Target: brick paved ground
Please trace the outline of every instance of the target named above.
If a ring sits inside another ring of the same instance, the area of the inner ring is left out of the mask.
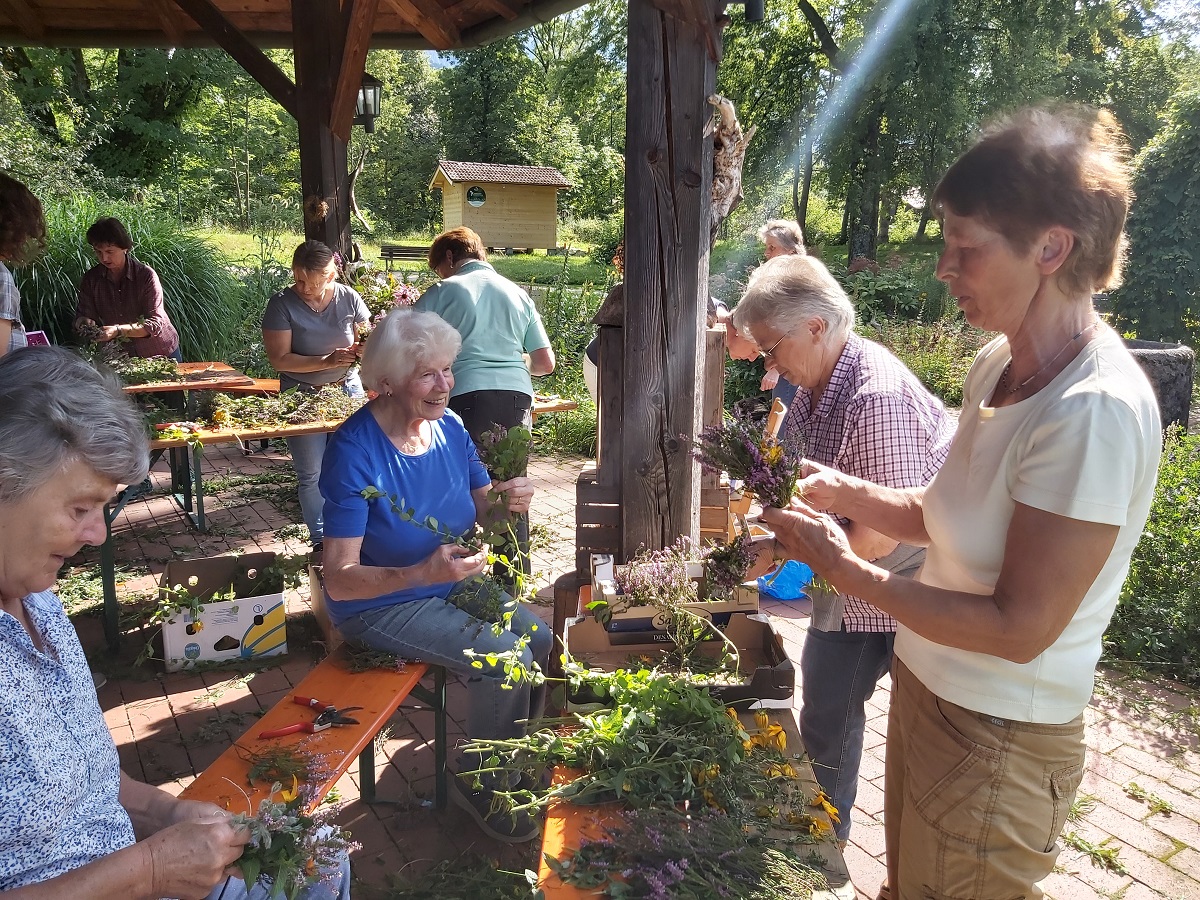
[[[209,501],[210,532],[202,535],[191,530],[165,494],[166,468],[160,464],[153,475],[160,492],[133,503],[114,526],[121,592],[129,611],[124,649],[115,659],[104,650],[98,616],[77,616],[77,626],[95,666],[112,676],[99,694],[125,769],[133,775],[177,793],[312,667],[320,648],[302,637],[279,665],[256,672],[161,675],[128,665],[147,636],[139,630],[133,597],[152,590],[168,560],[240,550],[301,550],[306,547],[293,524],[299,518],[290,466],[280,445],[246,456],[235,447],[210,447],[204,454],[205,477],[217,492]],[[1097,898],[1192,900],[1200,897],[1200,696],[1167,682],[1150,683],[1104,669],[1088,717],[1089,768],[1081,789],[1080,817],[1066,828],[1079,836],[1077,844],[1115,850],[1124,873],[1098,868],[1082,850],[1066,848],[1045,887],[1051,900],[1091,900]],[[358,897],[379,896],[392,874],[467,854],[489,855],[503,868],[520,871],[536,860],[536,847],[509,848],[482,838],[464,812],[431,810],[432,719],[429,713],[401,711],[382,745],[391,762],[379,775],[379,796],[391,801],[368,807],[359,802],[355,773],[348,774],[339,786],[340,819],[365,846],[354,858]],[[873,898],[883,873],[882,788],[888,690],[886,681],[872,700],[861,783],[846,860],[860,897]],[[574,482],[581,460],[538,458],[530,471],[541,488],[532,521],[541,547],[534,559],[543,587],[573,566]],[[804,605],[772,602],[768,606],[796,659],[808,624]],[[451,683],[451,734],[462,734],[463,685]],[[308,608],[307,594],[302,590],[288,595],[289,612],[300,615]],[[1157,812],[1152,801],[1137,799],[1133,785],[1170,806]],[[85,567],[98,563],[98,552],[89,549],[73,562]]]

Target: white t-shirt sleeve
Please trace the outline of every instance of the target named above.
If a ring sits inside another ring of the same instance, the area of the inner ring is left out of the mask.
[[[1133,410],[1119,398],[1105,394],[1078,391],[1055,403],[1025,437],[1026,449],[1018,454],[1012,496],[1017,503],[1078,520],[1123,526],[1126,522],[1144,452],[1142,428]]]

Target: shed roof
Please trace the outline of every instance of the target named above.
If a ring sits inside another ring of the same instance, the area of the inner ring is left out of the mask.
[[[189,13],[205,17],[205,10],[217,11],[231,26],[260,48],[292,48],[292,0],[71,0],[0,0],[0,46],[123,47],[213,47],[219,44]],[[587,0],[379,0],[370,38],[371,48],[420,49],[447,49],[477,46],[545,21],[584,4]]]
[[[571,187],[571,183],[555,168],[549,167],[439,160],[438,169],[449,183],[455,183],[468,181],[487,183],[549,186],[565,188]],[[435,172],[434,182],[438,178]]]

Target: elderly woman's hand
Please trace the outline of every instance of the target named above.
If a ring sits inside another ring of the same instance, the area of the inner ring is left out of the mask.
[[[214,887],[231,874],[238,874],[234,866],[251,834],[244,828],[234,828],[227,813],[213,806],[214,812],[208,816],[179,823],[156,833],[143,843],[149,856],[153,896],[174,897],[188,900],[206,898]]]
[[[794,500],[790,510],[768,508],[763,511],[762,520],[774,527],[776,544],[786,552],[786,558],[804,562],[818,574],[833,579],[843,561],[854,558],[847,536],[841,527],[829,517]]]
[[[804,505],[814,510],[824,511],[835,509],[838,491],[844,484],[845,476],[837,470],[804,459],[801,466],[801,481],[797,484],[796,493]]]
[[[525,476],[519,476],[502,482],[492,481],[491,490],[503,498],[508,511],[514,513],[525,513],[529,511],[534,490],[532,483]]]
[[[424,584],[441,584],[457,582],[483,572],[486,564],[487,554],[484,550],[473,551],[456,544],[449,543],[440,545],[424,562],[425,570]]]

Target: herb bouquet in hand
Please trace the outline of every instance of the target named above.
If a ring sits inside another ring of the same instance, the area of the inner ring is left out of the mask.
[[[746,490],[753,494],[762,505],[787,509],[800,476],[803,453],[801,448],[790,446],[773,437],[764,435],[761,426],[744,415],[736,412],[719,425],[707,427],[697,436],[691,452],[704,471],[714,473],[727,472],[730,478],[743,481]]]
[[[306,798],[304,789],[283,792],[277,783],[272,789],[272,797],[279,793],[281,800],[264,799],[255,816],[238,815],[233,817],[233,823],[247,828],[252,836],[235,865],[240,868],[249,887],[258,882],[269,888],[271,899],[295,900],[305,890],[324,880],[336,877],[345,854],[360,848],[343,829],[328,822],[322,813],[311,815],[306,812]]]

